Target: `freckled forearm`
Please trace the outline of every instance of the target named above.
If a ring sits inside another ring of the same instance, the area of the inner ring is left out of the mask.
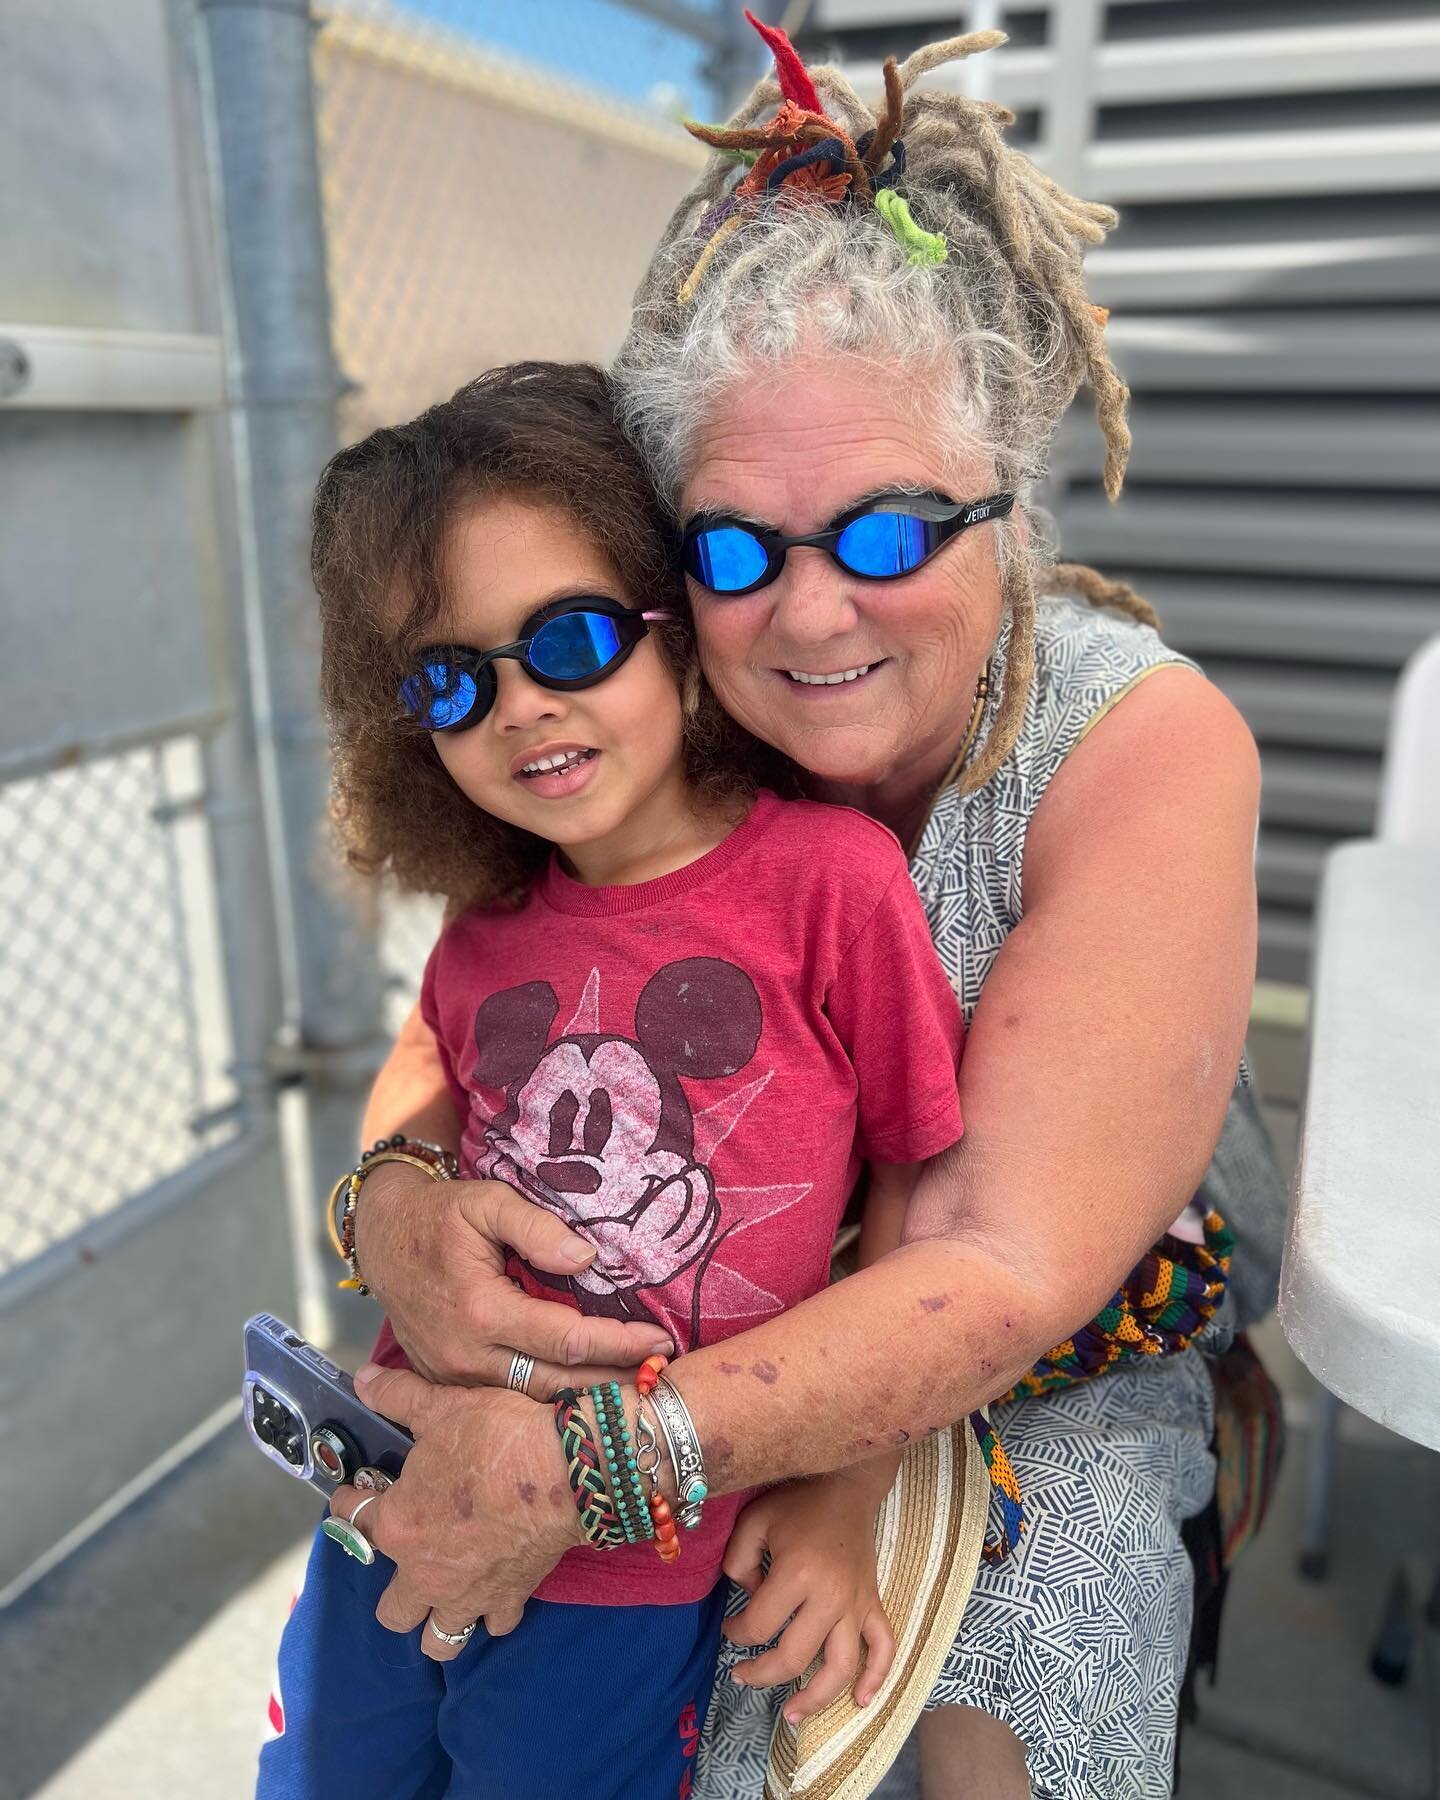
[[[951,1240],[910,1244],[752,1331],[683,1358],[669,1371],[695,1419],[713,1492],[724,1492],[849,1466],[944,1427],[1007,1390],[1046,1348],[1047,1322],[1026,1282],[982,1252]]]

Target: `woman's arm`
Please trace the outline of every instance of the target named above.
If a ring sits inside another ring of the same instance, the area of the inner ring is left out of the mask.
[[[1192,672],[1174,668],[1149,676],[1089,733],[1055,777],[1030,826],[1024,876],[1025,917],[1000,950],[973,1018],[959,1077],[966,1136],[925,1169],[908,1213],[905,1245],[878,1264],[723,1346],[690,1354],[677,1372],[720,1489],[830,1468],[954,1420],[1006,1390],[1045,1352],[1094,1314],[1194,1194],[1217,1142],[1241,1054],[1253,979],[1256,929],[1253,849],[1259,790],[1258,758],[1245,722],[1217,690]]]
[[[961,1144],[927,1166],[910,1207],[903,1246],[876,1264],[748,1333],[688,1355],[672,1369],[704,1444],[710,1486],[717,1493],[839,1467],[959,1418],[1007,1389],[1046,1351],[1093,1315],[1193,1194],[1216,1144],[1241,1052],[1253,974],[1255,935],[1253,848],[1259,784],[1256,751],[1241,718],[1215,688],[1179,668],[1151,675],[1093,729],[1054,779],[1029,829],[1022,920],[996,958],[968,1037],[960,1078],[966,1132]],[[382,1411],[436,1402],[382,1375],[365,1397]],[[529,1455],[536,1471],[559,1466],[548,1417],[533,1421]],[[421,1529],[419,1511],[398,1545],[458,1527],[443,1508]],[[418,1603],[403,1564],[389,1623]],[[506,1593],[498,1618],[524,1600]],[[469,1573],[487,1581],[483,1554]]]

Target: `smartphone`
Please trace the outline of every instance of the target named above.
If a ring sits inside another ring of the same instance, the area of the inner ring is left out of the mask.
[[[352,1378],[295,1330],[270,1314],[260,1314],[248,1319],[243,1333],[245,1370],[241,1406],[246,1430],[258,1448],[292,1477],[305,1481],[326,1497],[363,1467],[377,1468],[393,1479],[398,1476],[413,1439],[402,1427],[366,1408],[356,1395]]]

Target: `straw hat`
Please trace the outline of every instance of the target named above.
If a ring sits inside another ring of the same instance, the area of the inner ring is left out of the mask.
[[[894,1663],[878,1694],[866,1708],[857,1707],[848,1691],[797,1728],[777,1719],[764,1786],[765,1800],[863,1800],[881,1780],[913,1728],[955,1638],[978,1569],[992,1487],[971,1423],[963,1419],[945,1432],[910,1445],[876,1523],[877,1579],[881,1600],[898,1644]]]

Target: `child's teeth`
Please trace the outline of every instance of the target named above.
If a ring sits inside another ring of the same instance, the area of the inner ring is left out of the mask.
[[[545,758],[537,759],[522,766],[522,772],[528,774],[548,772],[573,766],[587,759],[592,753],[588,751],[578,751]]]

